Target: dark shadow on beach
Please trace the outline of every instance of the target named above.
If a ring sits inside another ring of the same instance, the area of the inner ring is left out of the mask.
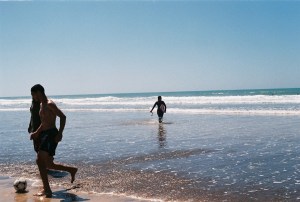
[[[69,191],[78,188],[80,188],[80,186],[78,183],[77,185],[73,185],[72,187],[65,189],[57,191],[54,191],[52,197],[50,198],[55,199],[60,199],[60,201],[87,201],[91,199],[85,199],[78,196],[75,194],[67,192]],[[68,172],[53,170],[48,170],[48,175],[49,175],[54,178],[63,178],[69,174]]]
[[[53,192],[52,199],[60,199],[61,202],[68,201],[88,201],[91,199],[83,198],[82,198],[75,194],[67,192],[73,188],[69,188],[71,189],[67,189]]]
[[[69,173],[64,171],[50,170],[49,169],[47,173],[49,173],[47,174],[54,178],[62,178],[68,175]]]
[[[67,192],[73,189],[75,188],[73,186],[72,188],[55,191],[54,190],[53,194],[51,198],[44,198],[45,196],[40,197],[34,196],[33,197],[33,193],[32,193],[27,190],[23,192],[16,192],[16,196],[15,194],[14,199],[16,202],[26,201],[31,199],[30,198],[34,200],[32,201],[52,201],[52,199],[57,199],[62,202],[73,201],[88,201],[91,199],[87,198],[83,198],[73,193]]]

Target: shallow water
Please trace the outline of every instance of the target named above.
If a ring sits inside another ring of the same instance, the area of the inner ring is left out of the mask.
[[[172,200],[226,200],[239,201],[243,199],[256,200],[295,200],[300,198],[300,123],[300,116],[202,115],[191,115],[171,113],[165,115],[164,124],[159,124],[156,116],[141,112],[129,113],[117,112],[67,111],[67,125],[62,142],[58,146],[55,160],[60,162],[73,164],[79,166],[80,170],[77,182],[81,184],[81,189],[88,191],[123,193],[149,198],[156,198]],[[26,131],[30,112],[22,111],[9,111],[0,113],[1,124],[0,129],[0,170],[2,174],[17,175],[24,175],[35,178],[38,173],[34,164],[35,156],[31,142]],[[52,180],[57,183],[67,183],[68,177]]]
[[[55,161],[79,166],[76,182],[80,190],[131,195],[144,198],[188,201],[245,201],[291,201],[300,200],[300,94],[300,89],[279,89],[272,90],[227,91],[195,92],[161,93],[168,107],[163,124],[159,124],[155,112],[153,116],[148,112],[156,98],[152,93],[138,94],[59,96],[54,96],[54,100],[67,116],[67,123],[64,133],[63,141],[59,144],[56,152]],[[24,176],[35,179],[39,177],[35,161],[35,153],[27,131],[29,116],[30,97],[21,98],[0,98],[0,175]],[[65,173],[50,173],[52,184],[69,186],[69,176]]]

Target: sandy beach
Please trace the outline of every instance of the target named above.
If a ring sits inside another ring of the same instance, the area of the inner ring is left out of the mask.
[[[36,202],[40,201],[47,202],[73,201],[81,201],[100,202],[98,201],[107,202],[133,202],[150,201],[148,200],[137,199],[133,198],[124,196],[119,196],[111,194],[102,194],[82,192],[78,191],[73,187],[59,187],[57,186],[53,187],[53,198],[38,197],[33,195],[38,192],[40,188],[40,181],[27,180],[28,185],[26,193],[17,193],[13,187],[13,183],[15,179],[10,177],[4,176],[0,176],[0,202],[12,202],[10,201],[19,202]]]

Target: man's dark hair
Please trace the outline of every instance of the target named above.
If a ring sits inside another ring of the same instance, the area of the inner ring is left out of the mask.
[[[158,100],[161,100],[163,98],[160,96],[158,96]]]
[[[45,94],[45,91],[43,86],[39,84],[34,85],[31,89],[31,92],[38,92],[38,91],[42,93],[43,94]]]

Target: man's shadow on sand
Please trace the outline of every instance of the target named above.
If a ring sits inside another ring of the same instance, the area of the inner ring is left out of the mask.
[[[44,199],[42,199],[39,197],[32,199],[36,202],[45,201],[49,201],[46,199],[50,199],[48,200],[51,201],[51,199],[59,199],[60,201],[61,202],[69,202],[78,201],[78,202],[83,201],[87,201],[91,200],[87,198],[82,198],[75,194],[67,192],[69,191],[75,188],[73,188],[72,186],[72,188],[60,190],[58,191],[54,191],[52,197],[50,198],[46,198],[42,197]],[[18,200],[18,196],[15,197],[15,201],[22,201],[24,200],[21,195],[28,194],[29,192],[30,191],[25,191],[23,192],[17,192],[15,193],[21,196],[20,200]]]
[[[34,197],[33,201],[37,202],[44,201],[51,201],[51,199],[58,199],[62,202],[82,201],[87,201],[91,200],[87,198],[83,198],[73,193],[67,192],[69,191],[78,188],[82,185],[78,184],[69,188],[56,191],[54,191],[51,198],[43,198],[46,196],[42,196],[42,198],[38,196]],[[48,170],[48,175],[49,175],[54,178],[62,178],[68,175],[68,173],[67,172],[51,170]],[[15,201],[27,201],[27,199],[24,199],[29,192],[30,191],[26,190],[24,191],[14,192],[18,195],[15,196]]]
[[[76,195],[77,194],[69,193],[68,191],[75,189],[80,187],[80,185],[75,185],[70,188],[66,189],[65,189],[58,191],[54,191],[51,198],[54,199],[60,199],[61,202],[74,201],[88,201],[91,199],[82,198]],[[48,175],[52,176],[54,178],[62,178],[68,175],[68,173],[67,172],[51,170],[48,170]]]
[[[53,194],[51,198],[52,199],[60,199],[60,202],[77,201],[87,201],[91,200],[87,198],[82,198],[75,194],[67,192],[70,190],[72,190],[72,188],[68,189],[66,189],[58,191],[53,192]]]

